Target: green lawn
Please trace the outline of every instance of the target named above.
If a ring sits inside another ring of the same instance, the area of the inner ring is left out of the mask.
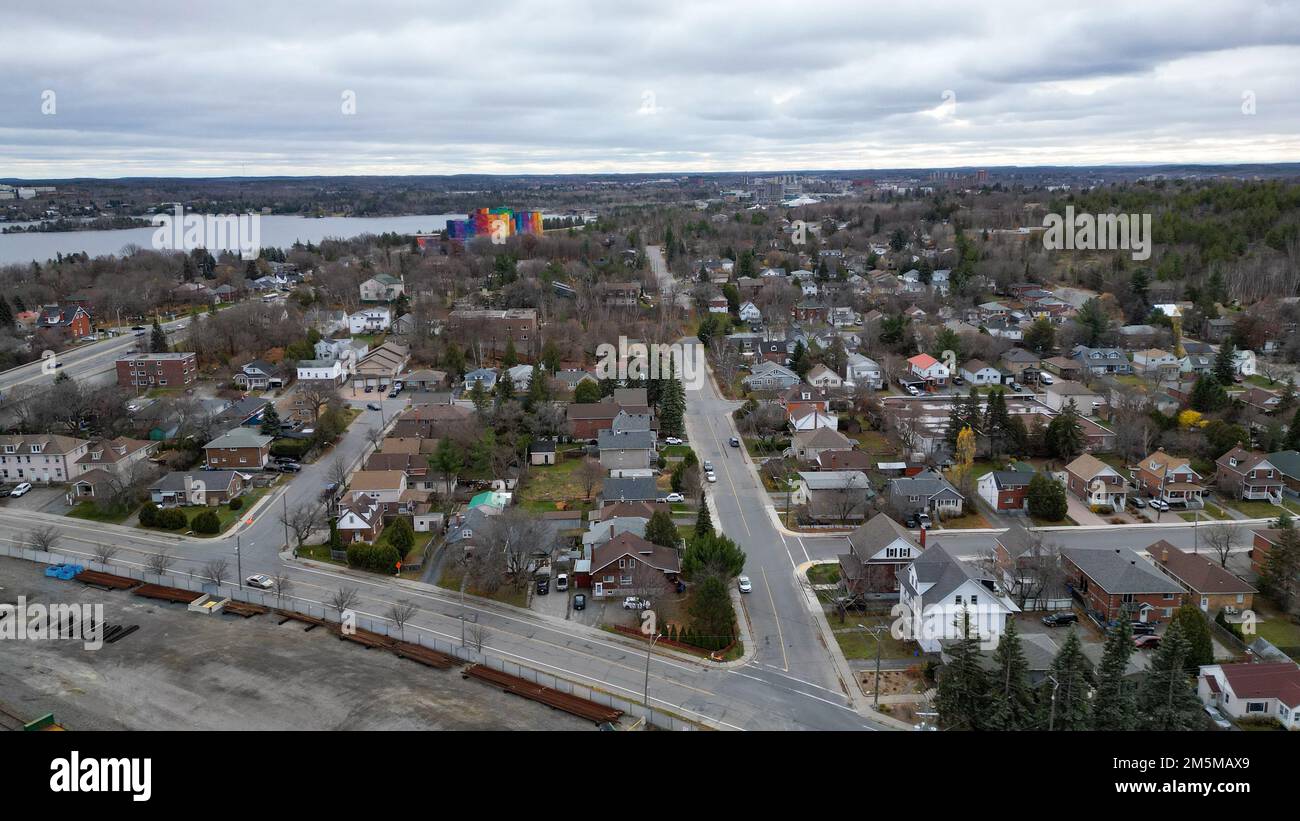
[[[578,472],[583,460],[575,458],[565,460],[549,466],[534,466],[529,469],[526,480],[518,493],[520,503],[534,510],[555,510],[554,502],[578,502],[586,499],[586,491]],[[592,489],[593,497],[599,490],[601,483],[597,482]],[[551,504],[545,508],[544,504]]]
[[[818,564],[809,568],[807,572],[807,576],[810,583],[815,584],[838,584],[841,578],[841,569],[838,563],[829,563],[827,564]]]
[[[662,448],[661,455],[666,458],[676,457],[679,458],[685,458],[690,454],[692,449],[689,445],[669,445]]]
[[[105,523],[121,523],[131,515],[133,509],[118,507],[108,511],[102,511],[97,504],[91,501],[80,501],[65,515],[70,517]]]
[[[504,585],[491,594],[476,590],[472,585],[465,588],[467,594],[489,599],[521,607],[527,607],[527,589],[517,590],[509,585]],[[437,582],[437,586],[459,593],[463,577],[463,570],[453,562],[448,562]]]
[[[888,627],[889,619],[867,614],[859,615],[850,613],[842,625],[836,614],[830,613],[827,618],[836,640],[847,659],[875,659],[877,650],[877,642],[870,634],[863,630],[863,626],[874,627],[882,625]],[[887,629],[878,633],[880,641],[880,658],[885,659],[904,659],[913,657],[916,644],[895,639]]]
[[[1217,520],[1232,520],[1231,515],[1217,506],[1207,503],[1204,508],[1200,512],[1199,521]],[[1191,522],[1197,520],[1197,512],[1181,512],[1178,514],[1183,520]]]
[[[189,526],[175,531],[163,531],[170,532],[185,533],[193,530],[193,520],[199,515],[210,510],[217,514],[220,524],[220,531],[216,534],[204,534],[193,531],[192,535],[201,538],[214,538],[218,537],[249,512],[259,499],[266,495],[274,486],[266,488],[249,488],[240,498],[243,503],[239,510],[231,510],[228,504],[224,504],[212,507],[199,505],[185,506],[180,508],[187,516],[189,520]],[[145,530],[163,530],[160,528],[146,528],[142,525],[136,525]]]
[[[1039,527],[1072,526],[1076,526],[1078,523],[1068,516],[1064,519],[1059,521],[1052,521],[1029,516],[1034,526]]]
[[[1254,500],[1229,500],[1227,504],[1250,518],[1276,518],[1283,509],[1269,502]]]
[[[1267,614],[1268,618],[1260,620],[1256,626],[1257,634],[1279,648],[1286,648],[1291,654],[1293,658],[1300,655],[1300,625],[1295,624],[1286,616],[1275,611]]]

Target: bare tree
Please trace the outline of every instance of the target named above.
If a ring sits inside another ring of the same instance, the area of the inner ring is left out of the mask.
[[[1222,567],[1226,569],[1226,565],[1232,548],[1240,530],[1239,526],[1232,524],[1217,524],[1197,529],[1203,532],[1201,539],[1218,559]]]
[[[327,602],[330,607],[336,610],[340,621],[342,621],[344,612],[349,610],[355,605],[359,598],[358,590],[355,588],[345,588],[341,587],[331,595]]]
[[[596,486],[604,478],[605,470],[596,459],[584,458],[582,463],[576,471],[578,481],[583,489],[585,500],[590,500]]]
[[[843,485],[830,491],[829,507],[841,524],[846,524],[859,513],[865,514],[867,506],[867,482],[863,479],[863,475],[859,473],[848,476]]]
[[[486,642],[490,636],[490,631],[483,625],[476,622],[467,627],[467,644],[475,650],[475,652],[481,653],[485,646]]]
[[[148,555],[145,563],[148,570],[155,575],[161,576],[167,572],[174,562],[174,558],[165,550],[156,553],[152,553]]]
[[[348,467],[341,456],[336,456],[330,463],[326,473],[326,477],[330,483],[335,484],[340,490],[347,484],[350,474]]]
[[[204,567],[204,576],[214,584],[219,586],[226,580],[229,569],[229,565],[226,559],[222,558],[214,558],[206,563]]]
[[[475,588],[490,593],[508,583],[518,590],[525,589],[530,579],[528,571],[533,559],[549,551],[544,543],[549,532],[542,520],[531,515],[521,508],[511,508],[501,514],[489,518],[482,534],[476,534],[476,545],[468,556],[467,573]]]
[[[282,514],[280,518],[282,523],[288,526],[296,541],[298,549],[302,549],[306,540],[317,527],[320,521],[319,510],[316,504],[309,502],[304,502],[289,511],[287,515]]]
[[[411,601],[405,599],[401,599],[390,605],[388,613],[389,617],[398,627],[403,640],[405,640],[404,631],[404,626],[418,611],[418,607]]]
[[[101,565],[107,565],[119,552],[119,548],[115,545],[104,543],[100,543],[95,546],[92,554],[96,562]]]
[[[282,600],[291,595],[291,591],[293,587],[293,581],[286,572],[281,571],[273,579],[273,585],[277,601],[277,605],[282,605]]]
[[[37,527],[29,532],[27,538],[28,548],[42,552],[52,552],[57,546],[61,538],[58,530],[52,526]]]

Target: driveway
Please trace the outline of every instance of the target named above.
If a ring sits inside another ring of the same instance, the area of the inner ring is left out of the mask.
[[[1086,504],[1067,492],[1068,516],[1078,524],[1086,526],[1105,525],[1110,523],[1102,516],[1092,512]]]
[[[6,497],[1,504],[10,511],[36,511],[61,515],[65,514],[70,508],[64,501],[68,489],[64,486],[45,487],[41,486],[34,486],[29,492],[20,497]]]

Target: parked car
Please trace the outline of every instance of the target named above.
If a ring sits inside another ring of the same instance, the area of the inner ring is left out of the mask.
[[[366,403],[366,409],[370,411],[381,411],[381,406],[375,403]]]
[[[1139,649],[1157,649],[1160,644],[1160,637],[1152,634],[1146,634],[1144,635],[1136,635],[1133,640],[1135,647]]]
[[[273,588],[274,583],[271,577],[265,574],[256,574],[246,578],[245,582],[248,586],[264,590],[269,590]]]
[[[931,525],[931,520],[927,513],[914,513],[909,516],[905,522],[905,526],[911,529],[918,529],[922,528],[929,529]]]
[[[1055,627],[1073,624],[1078,622],[1077,614],[1070,612],[1060,612],[1051,614],[1042,618],[1042,623],[1046,626],[1051,627]]]
[[[729,445],[734,448],[739,448],[741,443],[739,438],[734,436],[729,438]]]
[[[1143,622],[1131,622],[1131,632],[1136,636],[1141,636],[1154,635],[1156,629],[1154,624]]]
[[[1142,509],[1146,507],[1146,503],[1140,496],[1130,496],[1128,499],[1128,503],[1137,509]]]
[[[1230,721],[1215,707],[1210,705],[1205,705],[1204,708],[1207,715],[1212,722],[1220,729],[1231,729],[1232,725]]]
[[[301,469],[301,465],[296,462],[281,462],[279,465],[279,469],[284,472],[291,473],[298,473]]]
[[[574,596],[572,602],[573,610],[578,611],[585,610],[586,602],[586,598],[585,594],[580,593],[575,595]]]
[[[1046,385],[1050,385],[1054,384],[1054,379],[1052,375],[1048,373],[1044,372],[1040,374],[1039,379],[1040,384]]]
[[[741,593],[748,593],[752,592],[752,584],[750,578],[744,575],[742,575],[737,578],[738,588]]]
[[[920,391],[914,386],[909,384],[905,386],[906,392],[911,396],[915,397],[920,396]]]
[[[366,385],[364,389],[365,394],[366,393],[370,393],[374,392],[374,386],[370,385]]]
[[[556,578],[556,591],[568,591],[568,575],[564,573],[559,573]]]
[[[714,472],[714,466],[712,462],[707,460],[703,462],[703,469],[706,473],[710,473]]]
[[[9,495],[15,497],[20,497],[26,494],[32,489],[32,485],[26,481],[18,485],[11,491]]]
[[[623,604],[623,609],[634,610],[642,610],[650,608],[650,603],[646,600],[635,596],[625,597]]]
[[[549,595],[549,578],[539,578],[536,583],[536,591],[538,595]]]
[[[1169,511],[1170,507],[1168,503],[1160,499],[1152,499],[1149,504],[1151,508],[1161,512],[1165,512]]]
[[[706,473],[706,478],[708,482],[713,483],[717,483],[717,477],[715,473],[711,471]]]
[[[658,501],[670,503],[679,503],[684,502],[684,497],[682,493],[672,492],[660,498]]]
[[[670,445],[682,445],[683,443],[682,439],[678,437],[670,437],[665,438],[665,444]]]
[[[965,383],[964,378],[958,375],[954,375],[952,378],[952,383],[955,385],[964,385]]]

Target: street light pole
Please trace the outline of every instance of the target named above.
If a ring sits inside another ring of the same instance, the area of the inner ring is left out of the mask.
[[[287,487],[285,491],[282,495],[282,507],[283,513],[282,518],[285,530],[286,547],[292,546],[291,545],[289,530],[287,504]],[[296,549],[295,551],[295,558],[296,556]]]
[[[237,584],[241,589],[243,580],[242,573],[241,537],[237,533],[236,559],[237,557]]]
[[[879,688],[881,669],[881,657],[882,643],[879,637],[878,632],[884,627],[868,628],[863,624],[862,629],[876,641],[875,672],[875,682],[873,686],[873,694],[874,708],[879,709]]]
[[[1051,699],[1049,718],[1049,732],[1053,731],[1054,727],[1054,718],[1057,690],[1059,687],[1059,681],[1053,676],[1049,674],[1047,677],[1053,684]]]
[[[647,712],[646,721],[646,727],[650,725],[652,714],[653,712],[648,699],[649,668],[650,664],[651,653],[656,642],[662,637],[662,633],[658,633],[652,639],[647,648],[647,652],[645,672],[645,679],[643,697],[645,708]]]

